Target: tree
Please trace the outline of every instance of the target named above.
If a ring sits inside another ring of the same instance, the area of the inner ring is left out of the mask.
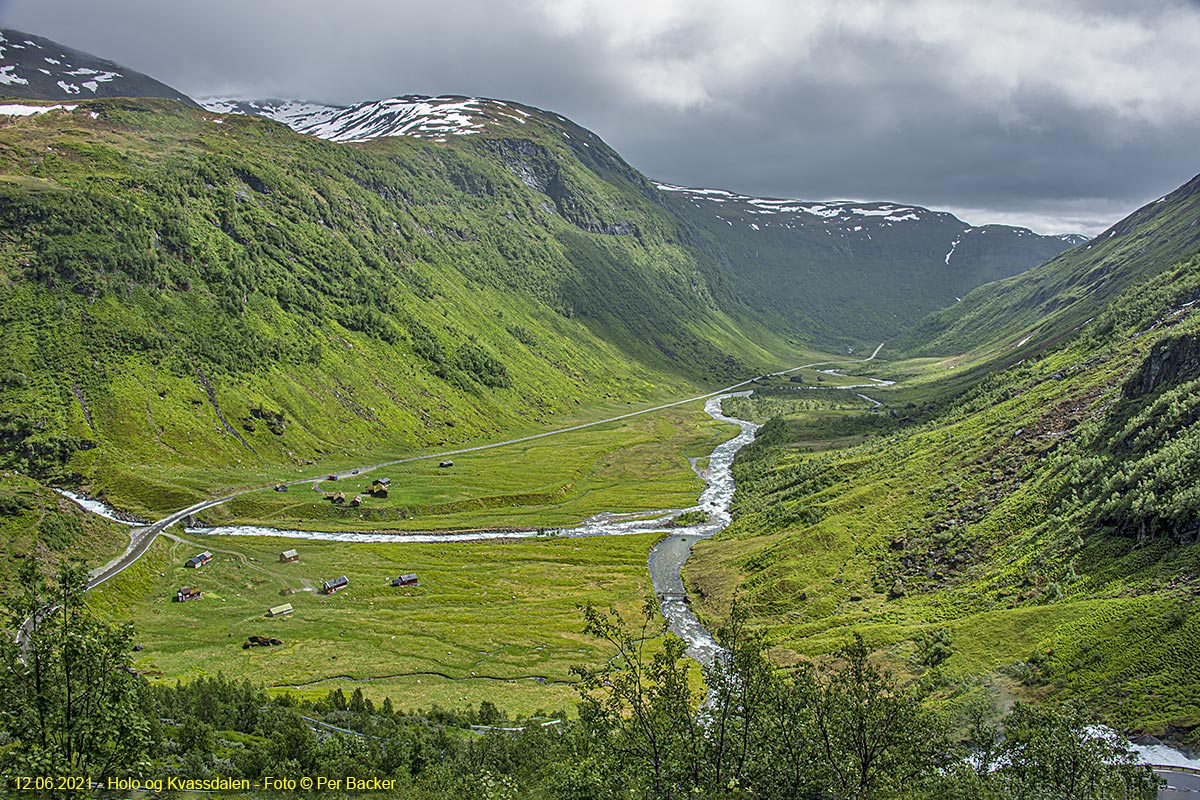
[[[652,598],[643,607],[644,622],[639,636],[633,634],[615,609],[604,614],[590,606],[584,608],[585,632],[609,643],[617,653],[600,669],[572,668],[580,678],[580,719],[602,742],[613,765],[627,771],[633,780],[643,779],[651,796],[665,800],[685,796],[697,783],[702,753],[696,713],[700,698],[690,688],[686,646],[677,636],[665,634],[661,649],[648,659],[645,650],[656,609]]]
[[[950,748],[944,732],[945,728],[922,704],[923,696],[916,687],[900,688],[890,674],[870,663],[868,649],[860,634],[838,652],[844,666],[827,670],[823,680],[815,681],[812,712],[826,784],[840,800],[868,800],[872,798],[895,797],[910,789],[915,781],[932,774],[948,761]]]
[[[16,592],[5,612],[9,630],[22,632],[17,638],[5,636],[0,647],[0,727],[15,744],[0,756],[0,764],[12,774],[88,776],[96,781],[121,772],[139,761],[146,749],[150,725],[142,710],[143,680],[131,668],[130,655],[133,633],[131,626],[114,626],[97,619],[84,602],[88,573],[81,564],[62,569],[47,583],[35,558],[23,563]]]
[[[998,767],[991,776],[1001,787],[1001,796],[1014,800],[1148,800],[1157,796],[1157,782],[1150,768],[1137,763],[1126,742],[1115,735],[1093,726],[1083,706],[1073,703],[1060,708],[1042,708],[1020,703],[1015,705],[1004,723],[1004,740],[999,752]]]

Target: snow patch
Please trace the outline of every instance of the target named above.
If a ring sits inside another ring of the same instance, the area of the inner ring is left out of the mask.
[[[0,84],[7,85],[28,85],[28,80],[17,75],[12,72],[16,69],[16,65],[8,65],[0,68]]]
[[[961,236],[952,241],[951,247],[949,251],[946,255],[944,260],[946,265],[949,265],[951,258],[957,247],[961,241]]]
[[[71,111],[77,108],[77,105],[65,105],[35,106],[15,104],[0,105],[0,115],[15,116],[28,116],[46,113],[55,110],[60,110]]]

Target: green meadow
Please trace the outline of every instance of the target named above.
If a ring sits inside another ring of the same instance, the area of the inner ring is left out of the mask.
[[[195,536],[160,538],[143,559],[89,595],[95,610],[116,621],[134,621],[138,631],[137,667],[153,680],[182,680],[221,673],[272,687],[317,695],[339,686],[378,698],[390,695],[397,707],[475,706],[486,699],[514,714],[573,707],[572,664],[598,665],[612,655],[582,631],[581,603],[615,608],[632,617],[651,590],[645,559],[656,534],[598,539],[535,539],[446,544],[353,544],[286,539]],[[206,549],[215,553],[213,562],[197,570],[185,568],[185,560]],[[328,597],[319,592],[324,581],[346,575],[350,586]],[[282,639],[283,646],[242,648],[251,634]],[[185,585],[200,588],[202,599],[174,603],[175,590]],[[419,587],[393,588],[390,579],[407,572],[418,573]],[[287,617],[267,618],[268,608],[291,602],[294,612]],[[300,561],[281,564],[278,554],[295,547]]]
[[[204,522],[227,524],[236,522],[323,530],[428,529],[473,529],[491,527],[536,528],[571,525],[599,512],[628,512],[693,506],[704,485],[687,460],[707,456],[718,443],[735,435],[737,427],[715,421],[704,412],[702,400],[685,405],[577,431],[480,451],[399,464],[341,478],[291,486],[287,492],[266,491],[245,495],[204,514]],[[371,483],[382,476],[392,480],[387,498],[369,495]],[[343,491],[347,503],[334,504],[327,495]],[[349,505],[356,495],[363,499],[359,507]],[[440,467],[443,460],[452,460],[452,466]]]

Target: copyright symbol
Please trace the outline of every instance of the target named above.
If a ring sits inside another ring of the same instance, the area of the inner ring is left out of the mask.
[[[304,789],[308,789],[312,787],[313,782],[311,778],[307,777],[300,778],[300,787]]]

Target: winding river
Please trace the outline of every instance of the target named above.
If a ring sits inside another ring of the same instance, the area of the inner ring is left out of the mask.
[[[707,470],[696,470],[707,484],[697,504],[689,508],[638,512],[599,514],[574,527],[543,531],[480,531],[465,533],[392,534],[376,532],[319,532],[251,526],[225,526],[185,529],[189,534],[219,536],[256,536],[355,542],[390,542],[437,543],[538,537],[548,535],[567,538],[611,536],[656,532],[669,534],[651,549],[648,560],[651,581],[669,630],[686,642],[688,655],[704,666],[710,665],[724,650],[691,611],[681,573],[695,542],[715,535],[731,523],[730,506],[736,489],[731,468],[737,452],[754,440],[758,424],[724,415],[721,404],[726,398],[750,396],[752,390],[728,392],[707,398],[704,411],[715,420],[735,424],[741,428],[736,436],[718,445],[710,455]],[[1155,765],[1161,775],[1175,781],[1191,780],[1187,774],[1172,772],[1171,767],[1200,770],[1200,760],[1164,744],[1130,744],[1142,762]],[[137,525],[104,504],[75,493],[59,490],[62,495],[89,511],[125,524]],[[679,528],[668,525],[678,514],[703,510],[709,518],[704,522]],[[858,385],[821,387],[829,390],[862,388]],[[181,518],[185,510],[168,519]],[[863,399],[878,404],[874,399],[860,395]],[[223,503],[226,497],[206,504]]]
[[[731,467],[737,452],[752,441],[759,425],[722,414],[722,401],[730,397],[749,396],[752,391],[739,391],[711,397],[705,403],[705,412],[715,420],[739,425],[738,435],[717,446],[709,457],[708,469],[698,472],[707,485],[696,506],[682,509],[666,509],[628,513],[604,513],[596,515],[574,527],[536,531],[489,530],[455,533],[325,532],[241,525],[185,528],[188,534],[222,536],[256,536],[365,543],[440,543],[540,537],[573,538],[614,536],[661,532],[670,534],[651,549],[648,562],[652,583],[670,630],[687,643],[689,655],[703,665],[708,666],[722,649],[710,633],[703,627],[689,608],[680,572],[695,541],[713,536],[731,522],[730,508],[735,488]],[[705,522],[679,527],[668,525],[678,514],[703,510],[709,518]]]

